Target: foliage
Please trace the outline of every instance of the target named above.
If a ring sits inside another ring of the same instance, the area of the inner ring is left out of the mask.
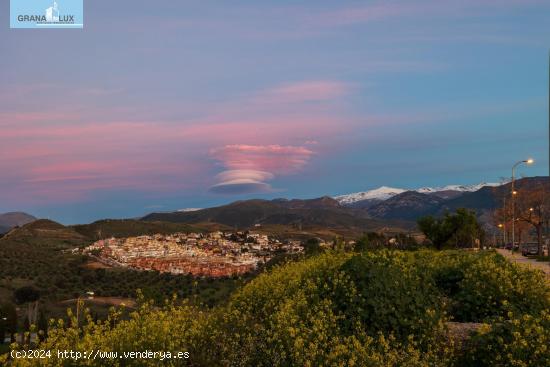
[[[480,321],[490,317],[505,316],[510,312],[517,314],[536,314],[545,309],[550,309],[550,291],[542,271],[523,269],[519,265],[508,262],[503,257],[493,254],[487,254],[475,258],[463,271],[463,278],[460,282],[460,289],[454,297],[455,304],[454,315],[457,320],[466,321]]]
[[[206,232],[207,226],[185,224],[181,223],[159,222],[151,222],[127,219],[106,219],[87,224],[77,225],[71,226],[74,230],[90,239],[95,240],[112,237],[127,237],[143,235],[164,234],[171,234],[177,232]]]
[[[345,288],[339,288],[334,298],[339,311],[346,316],[345,323],[349,328],[358,323],[371,332],[392,330],[400,340],[405,340],[412,334],[418,339],[431,341],[441,329],[441,324],[445,319],[443,301],[438,292],[430,273],[422,272],[408,253],[393,251],[373,252],[367,252],[352,258],[343,265],[342,269],[349,278],[353,287],[349,290]]]
[[[315,255],[319,254],[323,251],[320,245],[320,239],[315,237],[311,238],[309,238],[304,244],[304,251],[306,255]]]
[[[19,288],[14,291],[14,297],[17,304],[21,304],[29,302],[33,302],[37,301],[40,297],[40,295],[39,291],[35,288],[31,286],[26,286]]]
[[[112,297],[135,297],[137,289],[142,289],[146,296],[160,302],[175,293],[181,298],[191,297],[211,306],[227,300],[230,293],[246,280],[246,278],[227,278],[213,279],[201,278],[197,279],[187,275],[175,275],[153,271],[140,271],[129,269],[114,268],[108,269],[96,269],[87,267],[88,258],[80,255],[61,251],[54,244],[46,243],[39,246],[25,242],[4,238],[0,246],[0,286],[23,295],[26,288],[18,290],[20,282],[40,292],[42,302],[52,303],[73,298],[91,289],[97,296]]]
[[[493,251],[478,252],[457,250],[441,252],[419,251],[413,254],[417,266],[430,274],[441,293],[448,299],[447,306],[448,313],[455,321],[468,322],[477,322],[500,316],[505,316],[511,311],[518,314],[527,313],[537,314],[546,308],[550,308],[550,289],[541,271],[522,268],[520,265],[508,262],[505,258]]]
[[[383,248],[387,241],[384,236],[374,232],[370,232],[363,234],[363,236],[357,240],[355,247],[355,251],[362,252],[371,249],[379,249]]]
[[[498,367],[516,366],[533,367],[550,366],[550,313],[547,309],[538,316],[528,315],[514,317],[508,320],[502,317],[489,325],[485,325],[483,329],[470,340],[468,348],[458,364],[465,367],[483,367],[487,366]]]
[[[518,220],[528,224],[535,230],[538,244],[538,253],[541,257],[543,254],[543,236],[544,226],[550,218],[550,183],[545,184],[541,183],[532,189],[520,189],[517,196],[515,208]]]
[[[483,238],[484,233],[476,217],[475,212],[460,207],[454,214],[447,213],[441,218],[436,218],[429,216],[419,218],[417,222],[419,228],[438,250],[444,247],[476,247]]]
[[[361,253],[331,252],[278,266],[252,280],[233,294],[228,303],[209,309],[184,301],[172,300],[160,308],[142,299],[140,308],[127,319],[121,319],[121,310],[114,310],[106,321],[96,321],[86,312],[87,324],[79,330],[73,313],[69,313],[71,322],[58,321],[49,328],[47,339],[38,348],[55,350],[150,351],[187,351],[190,355],[189,361],[167,360],[166,365],[217,366],[454,366],[469,365],[489,366],[502,347],[509,355],[500,357],[496,366],[515,365],[528,366],[529,353],[533,353],[538,366],[548,365],[548,329],[548,287],[540,281],[539,273],[525,270],[508,263],[495,252],[439,251],[424,250],[412,252],[380,250]],[[445,321],[450,317],[463,317],[464,321],[485,318],[488,323],[483,332],[472,339],[469,350],[462,355],[445,336]],[[159,365],[158,359],[82,361],[78,365]],[[75,361],[52,359],[41,361],[44,365],[73,365]],[[486,309],[477,304],[477,299],[498,301]],[[18,359],[14,366],[32,365],[30,360]],[[517,319],[506,321],[510,311],[518,312]],[[476,274],[486,286],[473,283]],[[534,289],[525,290],[527,283]],[[461,315],[462,308],[470,311]],[[519,312],[531,314],[519,316]]]

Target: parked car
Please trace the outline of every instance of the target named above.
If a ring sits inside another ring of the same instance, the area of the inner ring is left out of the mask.
[[[526,243],[521,245],[521,252],[523,256],[534,255],[538,255],[538,243]],[[543,254],[546,251],[547,247],[546,245],[542,245]]]
[[[533,255],[537,255],[538,253],[538,244],[536,243],[526,243],[521,245],[521,252],[523,256]]]

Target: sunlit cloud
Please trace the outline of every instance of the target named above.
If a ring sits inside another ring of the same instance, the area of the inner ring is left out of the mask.
[[[216,177],[220,182],[210,187],[211,192],[223,194],[236,194],[257,193],[270,192],[273,190],[270,184],[266,183],[265,181],[273,179],[274,175],[268,172],[246,169],[248,170],[233,170],[225,171],[217,175]]]
[[[270,145],[265,146],[251,145],[229,145],[219,148],[212,149],[210,153],[226,170],[216,176],[218,182],[209,189],[213,192],[228,194],[238,194],[273,191],[273,188],[267,182],[279,175],[288,175],[297,172],[306,165],[314,152],[302,146],[292,146]]]

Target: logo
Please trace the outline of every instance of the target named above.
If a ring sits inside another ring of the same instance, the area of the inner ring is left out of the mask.
[[[83,0],[10,0],[10,28],[83,28]]]

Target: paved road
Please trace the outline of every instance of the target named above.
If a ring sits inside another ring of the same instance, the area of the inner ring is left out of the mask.
[[[546,275],[548,280],[550,281],[550,263],[546,262],[539,262],[533,259],[528,258],[516,253],[512,253],[511,251],[503,249],[497,249],[498,253],[499,253],[511,261],[521,264],[542,270]]]

